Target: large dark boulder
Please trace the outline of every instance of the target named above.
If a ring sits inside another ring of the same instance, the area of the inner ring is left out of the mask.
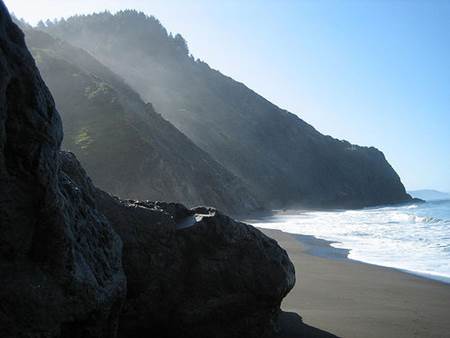
[[[295,284],[294,268],[285,251],[254,227],[235,221],[212,208],[201,208],[187,209],[179,204],[154,202],[122,201],[99,191],[97,197],[100,209],[110,220],[113,226],[123,239],[124,245],[123,263],[128,280],[128,298],[121,317],[119,333],[120,337],[219,337],[272,337],[281,301]]]
[[[59,149],[62,138],[61,122],[50,93],[41,78],[33,60],[25,46],[23,34],[12,21],[4,4],[0,0],[0,286],[0,337],[115,337],[117,320],[124,297],[126,283],[121,264],[121,241],[106,219],[96,208],[91,183],[82,170],[77,173],[80,179],[76,182],[59,169],[62,159]]]

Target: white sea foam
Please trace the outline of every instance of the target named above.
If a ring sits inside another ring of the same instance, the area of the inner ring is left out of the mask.
[[[405,270],[450,282],[450,201],[443,201],[395,207],[370,208],[361,210],[333,211],[289,212],[250,222],[255,226],[266,228],[278,229],[289,233],[311,235],[334,242],[334,247],[350,249],[349,258],[369,263]]]

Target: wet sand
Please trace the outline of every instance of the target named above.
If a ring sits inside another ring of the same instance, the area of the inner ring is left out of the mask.
[[[297,337],[305,327],[298,324],[297,314],[303,318],[303,323],[315,329],[310,335],[302,335],[308,337],[328,337],[334,335],[341,337],[375,338],[384,337],[450,337],[450,285],[406,273],[393,269],[357,262],[346,258],[346,250],[331,248],[327,242],[308,236],[291,235],[277,230],[259,229],[267,235],[275,239],[288,253],[295,266],[297,279],[296,285],[282,303],[282,308],[285,312],[280,322],[285,333],[283,337]]]

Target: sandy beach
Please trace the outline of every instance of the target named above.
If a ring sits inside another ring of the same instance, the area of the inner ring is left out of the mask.
[[[282,303],[282,309],[286,312],[280,320],[284,332],[283,337],[294,337],[300,334],[313,337],[372,337],[450,337],[450,285],[416,276],[396,270],[358,262],[347,259],[345,250],[331,248],[326,241],[318,240],[313,237],[292,235],[275,230],[260,229],[267,235],[275,239],[288,253],[295,266],[297,279],[296,285]],[[305,326],[298,326],[298,313],[303,319],[304,324],[315,329],[310,334],[305,335]]]

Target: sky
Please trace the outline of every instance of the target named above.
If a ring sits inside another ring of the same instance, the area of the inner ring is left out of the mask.
[[[41,19],[58,18],[107,10],[114,12],[121,9],[132,8],[156,16],[169,31],[182,34],[187,41],[191,53],[227,75],[245,84],[277,105],[299,116],[323,133],[361,145],[374,146],[382,150],[390,163],[398,173],[408,190],[429,188],[450,192],[450,1],[442,0],[407,1],[363,0],[308,1],[290,0],[91,0],[4,0],[9,10],[32,24]]]

